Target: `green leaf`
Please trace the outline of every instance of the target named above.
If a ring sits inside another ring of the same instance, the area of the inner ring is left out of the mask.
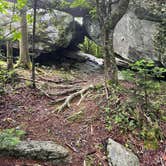
[[[21,38],[21,32],[17,31],[16,31],[14,32],[13,33],[13,41],[20,40]]]

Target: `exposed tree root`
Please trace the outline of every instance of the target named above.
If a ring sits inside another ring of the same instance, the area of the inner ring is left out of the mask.
[[[49,85],[50,88],[65,89],[73,88],[73,85],[66,85],[60,84],[56,84],[54,85]]]
[[[38,74],[38,78],[43,79],[41,80],[45,81],[58,84],[62,83],[66,83],[65,82],[69,84],[69,85],[78,84],[76,83],[88,82],[85,80],[78,80],[80,81],[76,80],[69,80],[63,79],[55,80],[43,77],[39,75]]]
[[[67,80],[59,79],[61,80],[56,80],[45,78],[41,76],[37,76],[44,81],[45,81],[53,83],[58,83],[56,84],[61,83],[67,82],[65,81]]]
[[[60,96],[65,95],[76,92],[79,90],[81,90],[81,87],[77,87],[75,88],[67,89],[67,90],[60,92],[56,93],[55,96]]]
[[[88,94],[88,92],[83,95],[81,95],[81,97],[78,103],[77,104],[78,107],[80,104]]]
[[[51,96],[49,95],[51,94],[49,94],[42,89],[43,88],[37,87],[36,87],[38,90],[42,92],[42,94],[43,94],[47,97],[52,100],[53,100],[55,99]]]
[[[94,85],[90,85],[90,86],[84,88],[79,91],[72,94],[67,97],[62,105],[55,110],[56,113],[56,111],[59,112],[63,111],[66,107],[70,107],[70,102],[75,98],[79,96],[82,96],[80,97],[84,96],[85,93],[89,90],[94,88]]]
[[[56,99],[56,100],[51,102],[52,105],[58,104],[59,103],[65,101],[67,97],[62,97],[64,98]]]

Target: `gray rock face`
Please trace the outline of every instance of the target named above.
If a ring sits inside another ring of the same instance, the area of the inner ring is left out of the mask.
[[[60,48],[66,48],[71,45],[76,45],[84,39],[84,35],[83,32],[79,31],[79,37],[76,31],[76,30],[80,29],[80,25],[74,21],[73,17],[67,13],[55,10],[38,9],[37,12],[37,17],[36,24],[37,22],[36,29],[36,36],[37,40],[36,43],[36,47],[39,51],[43,52],[47,52],[54,51]],[[2,33],[6,35],[9,34],[9,23],[11,19],[12,12],[10,11],[6,14],[4,14],[0,13],[0,17],[1,23],[3,25],[7,24],[7,26],[3,26],[2,30],[3,32]],[[30,40],[28,41],[31,41],[32,35],[32,23],[28,23],[29,38]],[[18,30],[20,29],[20,25],[19,21],[17,22],[12,23],[12,28],[14,28]],[[27,12],[30,16],[32,14],[32,10],[30,10]],[[19,45],[15,45],[16,48]],[[10,37],[10,36],[11,35],[7,36]],[[30,47],[31,49],[31,44]]]
[[[15,147],[8,149],[4,149],[0,147],[0,156],[7,156],[19,158],[32,159],[44,161],[49,161],[53,163],[54,164],[63,164],[69,162],[70,159],[68,151],[65,148],[50,141],[23,141],[20,143]]]
[[[140,165],[137,156],[130,151],[125,148],[125,147],[111,139],[108,140],[107,150],[108,156],[109,166],[138,166]]]
[[[114,32],[114,49],[116,53],[127,59],[133,60],[137,60],[141,58],[148,58],[153,60],[158,61],[158,59],[155,53],[154,45],[153,42],[153,38],[156,33],[156,27],[158,24],[154,22],[145,20],[141,20],[137,18],[137,17],[132,11],[128,11],[123,17],[117,25]]]
[[[41,10],[38,10],[37,24],[36,37],[38,39],[36,44],[38,49],[42,51],[51,51],[55,50],[59,48],[64,48],[68,47],[73,37],[73,31],[74,27],[72,27],[73,23],[73,17],[69,15],[66,13],[55,10],[50,11],[39,9]],[[31,29],[32,31],[32,28],[29,28],[29,30]]]
[[[135,0],[135,4],[130,4],[129,8],[127,12],[118,23],[115,28],[114,35],[114,51],[121,56],[126,59],[134,61],[139,59],[142,58],[146,58],[151,59],[155,61],[159,61],[159,59],[156,54],[154,45],[153,40],[154,40],[154,36],[157,32],[157,27],[161,21],[165,16],[165,14],[161,12],[160,14],[160,11],[156,13],[155,11],[151,10],[149,6],[151,1],[149,2],[145,0],[141,1],[139,0]],[[84,20],[84,26],[86,30],[87,34],[87,36],[97,43],[101,45],[101,33],[98,22],[94,20],[94,21],[89,18],[91,17],[85,17]],[[166,65],[166,64],[163,60],[161,63]],[[157,0],[151,0],[155,2]]]

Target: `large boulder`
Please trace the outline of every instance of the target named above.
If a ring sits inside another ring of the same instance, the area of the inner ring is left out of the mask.
[[[3,148],[5,147],[0,147],[0,156],[8,157],[12,157],[29,159],[42,161],[46,161],[50,162],[54,165],[59,165],[64,164],[64,165],[70,162],[70,158],[68,150],[67,150],[63,147],[50,141],[36,141],[30,140],[32,141],[23,141],[21,142],[17,145],[13,147],[7,148],[9,147]]]
[[[41,52],[48,52],[55,51],[58,49],[62,48],[66,48],[72,45],[72,46],[76,46],[78,43],[83,41],[84,37],[83,31],[81,34],[80,27],[81,26],[77,21],[77,24],[74,20],[73,16],[61,11],[55,10],[38,9],[37,12],[37,17],[36,24],[37,22],[36,29],[36,48]],[[7,11],[9,12],[4,14],[0,13],[0,17],[1,23],[3,25],[8,25],[6,26],[2,26],[2,29],[3,32],[5,36],[10,33],[9,28],[10,27],[9,23],[11,19],[12,13],[11,11]],[[32,40],[32,23],[29,22],[28,24],[29,38],[31,42]],[[12,23],[12,29],[13,27],[19,31],[20,27],[20,25],[19,21],[15,21],[17,22]],[[32,15],[33,10],[28,10],[27,14]],[[18,47],[17,43],[14,47]],[[78,31],[79,29],[79,34],[75,31]],[[32,47],[30,41],[30,48]]]
[[[158,31],[158,26],[161,21],[166,17],[166,13],[165,13],[161,11],[152,10],[152,5],[150,6],[151,1],[149,2],[145,0],[141,1],[139,0],[135,0],[134,4],[130,3],[128,10],[126,13],[118,23],[115,28],[114,33],[114,49],[115,53],[116,53],[122,57],[131,61],[133,61],[137,60],[141,58],[146,58],[151,59],[155,61],[159,61],[159,59],[157,55],[156,55],[154,43],[154,37]],[[90,16],[86,16],[85,18],[84,16],[84,26],[86,30],[87,34],[87,36],[97,43],[101,45],[101,33],[98,21],[90,18]],[[161,64],[166,65],[166,61],[162,60]],[[165,48],[165,54],[162,56],[166,56],[166,50]],[[157,1],[155,0],[151,0],[155,3]],[[166,9],[166,6],[162,5],[164,6],[162,7]]]
[[[107,148],[107,152],[108,156],[107,154],[109,165],[110,166],[140,166],[139,161],[137,156],[127,149],[122,145],[118,143],[111,139],[109,139],[108,142]]]
[[[153,40],[154,36],[156,33],[156,28],[158,24],[158,23],[146,20],[142,20],[138,19],[136,15],[130,9],[124,16],[117,25],[114,32],[114,51],[118,54],[127,59],[133,60],[137,60],[141,58],[148,58],[153,60],[158,61],[158,58],[155,53],[154,45]]]

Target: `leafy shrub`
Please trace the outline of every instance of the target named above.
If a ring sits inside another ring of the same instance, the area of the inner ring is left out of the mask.
[[[7,129],[0,131],[0,147],[3,148],[9,148],[17,145],[20,141],[21,137],[25,135],[25,132],[22,130],[17,130],[14,128],[10,128],[12,129]]]
[[[149,61],[144,59],[137,61],[129,66],[132,68],[124,72],[123,73],[127,80],[128,80],[137,86],[135,87],[134,91],[134,95],[138,102],[140,101],[145,110],[149,110],[148,109],[151,103],[150,102],[150,97],[157,93],[158,90],[160,90],[160,82],[158,81],[153,80],[155,79],[159,79],[165,76],[162,75],[165,73],[166,73],[166,69],[161,67],[156,67],[153,61]]]

